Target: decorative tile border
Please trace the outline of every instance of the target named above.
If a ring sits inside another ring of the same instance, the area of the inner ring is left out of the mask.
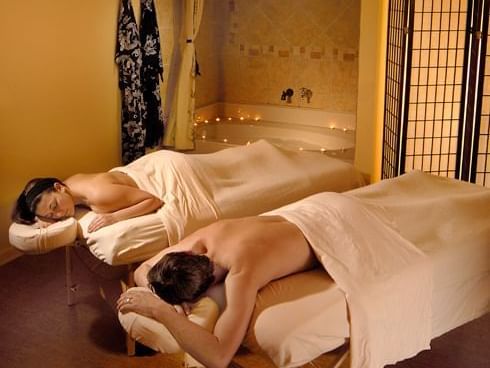
[[[357,61],[358,57],[358,51],[354,49],[350,48],[343,49],[335,47],[331,48],[327,48],[306,46],[296,46],[288,47],[272,45],[253,45],[239,44],[238,48],[240,55],[248,57],[271,56],[282,58],[297,57],[320,60],[324,59],[329,60],[335,60],[341,62],[352,63]]]

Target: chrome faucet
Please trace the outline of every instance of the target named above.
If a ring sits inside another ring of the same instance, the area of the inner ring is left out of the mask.
[[[303,86],[300,90],[300,96],[302,99],[306,97],[307,103],[310,103],[313,93],[312,90],[304,87]]]
[[[287,103],[291,103],[292,101],[291,99],[294,94],[294,93],[293,89],[289,88],[287,90],[283,91],[281,96],[281,100],[285,100]]]

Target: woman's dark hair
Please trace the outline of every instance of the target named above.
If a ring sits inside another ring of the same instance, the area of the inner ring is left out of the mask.
[[[35,211],[43,193],[54,191],[54,184],[57,183],[63,184],[58,178],[36,178],[29,181],[18,198],[12,212],[11,218],[13,222],[24,224],[33,224],[36,220],[36,215]]]
[[[209,258],[203,255],[198,255],[186,252],[175,252],[166,254],[161,260],[150,269],[147,276],[149,284],[157,295],[168,303],[173,304],[180,304],[183,302],[192,302],[205,292],[214,280],[213,269],[213,265]]]

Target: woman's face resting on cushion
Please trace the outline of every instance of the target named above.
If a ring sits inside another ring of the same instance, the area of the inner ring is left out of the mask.
[[[30,180],[21,194],[18,199],[11,219],[17,223],[32,224],[39,220],[50,223],[63,220],[73,216],[75,212],[75,203],[67,186],[58,179],[54,178],[39,178]]]
[[[109,225],[130,218],[140,216],[154,212],[164,204],[161,200],[148,192],[141,190],[131,178],[122,172],[106,172],[94,174],[75,174],[63,182],[55,178],[38,178],[30,180],[18,198],[11,217],[14,222],[31,225],[35,223],[42,226],[74,216],[75,212],[75,206],[80,205],[88,207],[97,214],[88,227],[88,231],[92,232]]]

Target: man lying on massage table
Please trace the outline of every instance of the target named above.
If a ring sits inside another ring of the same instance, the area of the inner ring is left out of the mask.
[[[144,283],[144,274],[149,270],[147,283],[161,299],[150,293],[139,291],[130,291],[123,293],[118,301],[118,309],[123,313],[133,311],[161,321],[171,332],[183,349],[207,367],[224,367],[228,366],[242,341],[252,314],[258,290],[274,279],[312,268],[317,262],[312,250],[299,229],[293,224],[278,216],[258,216],[231,220],[223,220],[201,229],[186,238],[177,245],[166,249],[156,256],[142,265],[137,271],[139,284]],[[211,285],[224,281],[225,285],[227,309],[220,316],[212,333],[189,321],[183,316],[175,313],[173,305],[193,302],[203,295]]]
[[[253,312],[258,291],[271,281],[312,268],[320,262],[345,291],[350,297],[351,316],[355,321],[366,311],[368,319],[353,328],[352,339],[362,345],[361,349],[353,348],[353,367],[377,367],[410,356],[427,347],[430,340],[430,310],[431,274],[424,255],[390,228],[385,219],[371,215],[356,199],[334,193],[321,193],[259,216],[219,221],[200,229],[173,246],[164,250],[141,265],[135,273],[136,282],[141,286],[148,286],[154,293],[141,290],[129,290],[120,296],[116,306],[122,314],[134,312],[158,321],[168,329],[181,348],[206,367],[227,367],[243,340]],[[225,306],[215,325],[212,333],[188,319],[172,305],[195,302],[212,290],[211,286],[224,281]],[[397,339],[399,331],[369,330],[369,318],[375,318],[376,326],[382,320],[390,325],[391,319],[406,321],[413,326],[402,330],[403,345]],[[357,237],[349,233],[344,241],[342,227],[336,225],[345,219],[365,222],[366,229],[361,230],[371,239],[351,242]],[[394,298],[401,304],[394,312],[383,311],[381,317],[376,315],[385,300],[381,297],[385,292],[384,287],[391,291],[389,298]],[[422,299],[419,305],[407,303],[416,295]],[[371,305],[370,290],[376,295],[376,305]],[[375,266],[367,266],[362,263],[369,258]],[[367,336],[373,341],[366,341]]]

